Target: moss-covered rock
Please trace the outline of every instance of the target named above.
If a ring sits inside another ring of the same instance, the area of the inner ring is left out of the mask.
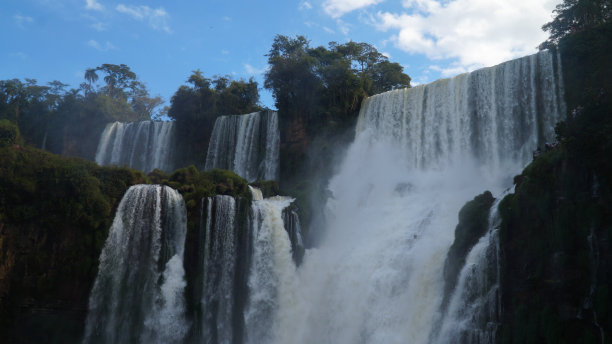
[[[453,290],[457,282],[461,270],[465,263],[466,258],[469,252],[489,228],[488,223],[489,213],[490,209],[493,204],[495,199],[489,191],[485,191],[483,194],[476,196],[473,200],[466,203],[459,212],[459,222],[455,229],[455,239],[448,252],[443,271],[445,283],[445,290],[442,305],[443,309],[447,307],[449,301]]]
[[[259,189],[260,189],[264,198],[275,196],[280,194],[280,192],[279,185],[277,181],[269,181],[259,180],[261,181],[257,181],[250,183],[250,185]]]
[[[499,206],[501,218],[500,232],[502,295],[502,343],[602,343],[601,332],[607,338],[612,338],[612,322],[609,292],[612,282],[612,184],[612,172],[609,158],[612,154],[612,103],[609,94],[592,98],[576,116],[559,125],[557,131],[561,143],[554,149],[536,158],[514,181],[518,181],[514,193],[503,199]]]
[[[0,148],[5,147],[12,145],[21,143],[21,139],[19,129],[17,125],[3,118],[0,122]]]

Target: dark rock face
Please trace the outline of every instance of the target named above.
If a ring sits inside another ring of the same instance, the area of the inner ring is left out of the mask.
[[[612,319],[609,314],[611,304],[609,291],[612,284],[612,252],[609,246],[612,230],[612,214],[610,194],[593,194],[594,176],[589,170],[575,161],[568,160],[560,150],[547,154],[533,163],[523,174],[523,181],[514,194],[506,197],[499,206],[502,222],[501,226],[503,337],[504,342],[563,343],[600,343],[604,332],[607,338],[612,331]]]
[[[500,230],[502,306],[502,343],[608,343],[612,337],[612,164],[610,158],[612,154],[612,126],[611,67],[609,63],[612,53],[609,42],[612,35],[612,22],[595,29],[569,36],[560,43],[568,109],[568,118],[556,126],[558,146],[536,158],[515,181],[515,193],[507,196],[498,206],[502,220]]]
[[[477,196],[471,201],[465,204],[459,213],[459,222],[455,230],[455,240],[450,248],[445,262],[444,269],[445,290],[444,297],[442,304],[443,309],[448,305],[449,299],[453,289],[455,287],[460,271],[464,265],[467,256],[470,251],[482,236],[486,233],[488,226],[489,211],[495,200],[490,191],[487,191],[482,194]]]

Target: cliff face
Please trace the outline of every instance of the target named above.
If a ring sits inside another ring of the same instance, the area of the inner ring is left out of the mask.
[[[567,120],[558,124],[556,129],[558,146],[536,158],[516,179],[515,193],[506,197],[498,207],[502,218],[500,240],[502,255],[502,343],[596,343],[609,342],[612,338],[612,163],[609,159],[612,155],[612,93],[611,69],[609,62],[612,57],[612,25],[608,24],[595,30],[571,36],[560,43],[566,86],[566,96],[569,112]]]
[[[79,341],[87,308],[88,294],[96,274],[98,258],[109,227],[113,210],[127,187],[146,178],[140,173],[124,169],[101,168],[92,163],[76,159],[64,159],[36,149],[12,146],[0,150],[0,328],[7,336],[9,342],[42,342],[55,343]]]
[[[612,334],[612,318],[610,313],[612,278],[612,250],[610,246],[612,235],[612,214],[610,189],[602,187],[603,177],[609,180],[609,176],[601,176],[581,162],[571,158],[564,149],[556,149],[536,160],[519,178],[515,194],[507,196],[499,206],[501,216],[502,286],[503,343],[601,343],[603,334],[609,339]]]

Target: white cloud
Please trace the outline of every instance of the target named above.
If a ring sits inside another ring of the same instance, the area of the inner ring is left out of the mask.
[[[13,16],[13,18],[15,21],[15,22],[20,28],[24,28],[27,24],[30,24],[34,22],[34,20],[32,17],[26,16],[22,16],[18,14],[17,14]]]
[[[88,46],[100,51],[104,52],[117,49],[114,45],[107,41],[106,41],[104,45],[101,44],[95,40],[91,39],[93,40],[89,40],[87,43]]]
[[[100,3],[95,0],[85,0],[86,4],[85,8],[89,10],[102,11],[104,10],[104,8]]]
[[[267,71],[267,67],[261,68],[256,68],[249,64],[244,64],[244,67],[247,73],[248,74],[253,76],[262,74],[266,72]]]
[[[322,27],[325,32],[326,30],[326,32],[331,34],[335,34],[335,31],[331,29],[326,26],[324,26]]]
[[[154,29],[164,31],[168,33],[172,32],[167,22],[169,16],[167,12],[162,7],[155,9],[149,7],[145,5],[137,6],[118,4],[115,9],[119,12],[130,16],[135,19],[140,21],[144,21],[148,22],[149,26]]]
[[[429,66],[429,69],[439,72],[442,77],[449,77],[468,72],[469,71],[466,67],[459,65],[455,63],[445,67],[441,67],[437,65],[433,65]]]
[[[457,59],[456,63],[449,68],[445,68],[438,70],[445,76],[486,66],[490,66],[514,58],[535,52],[538,44],[546,39],[546,34],[541,30],[541,26],[551,19],[551,13],[555,6],[557,0],[516,0],[511,2],[506,0],[453,0],[449,1],[423,0],[403,0],[405,13],[378,12],[375,17],[376,25],[380,30],[393,32],[391,39],[398,48],[407,52],[424,54],[432,59]]]
[[[107,24],[109,23],[98,22],[96,22],[90,25],[90,26],[97,31],[100,32],[108,30],[109,25]]]
[[[343,21],[339,19],[336,22],[337,25],[339,30],[345,35],[349,35],[348,34],[350,30],[350,25]]]
[[[298,9],[301,10],[308,10],[312,9],[312,5],[307,1],[303,1],[299,4]]]
[[[385,0],[326,0],[323,4],[323,8],[325,12],[333,18],[338,18],[347,13],[355,10],[363,8],[380,3]]]

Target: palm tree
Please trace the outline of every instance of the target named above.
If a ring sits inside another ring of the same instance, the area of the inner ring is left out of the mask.
[[[92,88],[92,84],[96,82],[99,78],[96,72],[96,69],[92,68],[90,68],[86,70],[84,77],[89,83],[89,90],[90,92]]]

